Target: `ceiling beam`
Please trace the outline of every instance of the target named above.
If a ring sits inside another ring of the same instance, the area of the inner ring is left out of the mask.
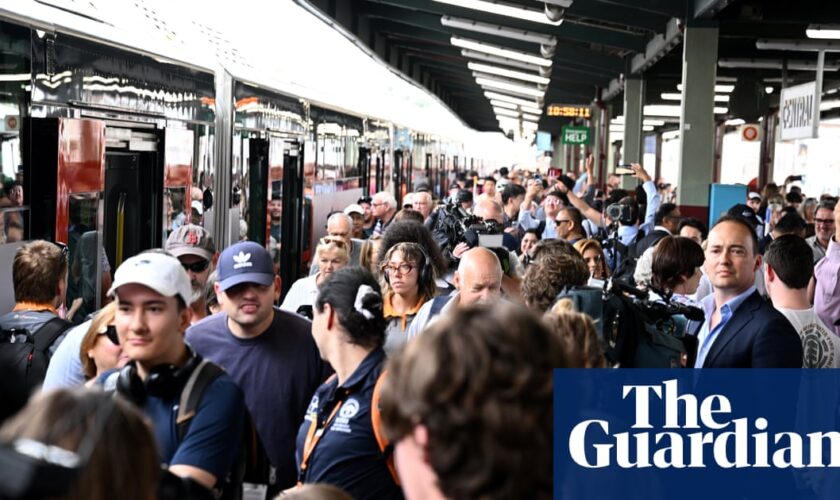
[[[670,17],[680,17],[684,18],[686,14],[686,0],[646,0],[643,2],[639,0],[588,0],[604,4],[603,8],[617,6],[630,8],[638,11]]]
[[[370,3],[386,4],[408,10],[406,17],[419,13],[431,13],[439,16],[444,15],[473,19],[519,29],[554,35],[560,38],[564,38],[613,47],[625,50],[638,51],[643,51],[646,41],[645,37],[619,32],[614,30],[590,26],[575,25],[571,22],[564,23],[558,26],[536,23],[498,15],[435,2],[428,0],[366,0]],[[654,0],[658,2],[664,0]]]

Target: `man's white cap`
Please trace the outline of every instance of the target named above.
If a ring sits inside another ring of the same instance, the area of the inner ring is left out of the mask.
[[[350,204],[345,208],[343,212],[347,215],[351,215],[352,213],[356,213],[360,215],[364,215],[364,209],[358,204]]]
[[[748,199],[761,199],[761,195],[759,193],[755,192],[750,192],[748,195]]]
[[[168,297],[180,296],[188,306],[191,302],[193,293],[189,277],[177,258],[160,253],[147,252],[136,255],[123,262],[115,272],[113,283],[107,294],[114,296],[117,289],[123,285],[132,284],[137,284],[145,286],[162,295]]]
[[[200,215],[204,214],[203,213],[203,205],[202,201],[197,200],[193,200],[191,203],[191,208],[195,210]]]

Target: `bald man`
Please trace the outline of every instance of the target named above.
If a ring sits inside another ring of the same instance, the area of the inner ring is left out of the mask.
[[[457,290],[452,295],[436,297],[424,304],[420,309],[412,322],[407,335],[409,339],[421,333],[429,322],[439,314],[443,314],[452,309],[479,303],[492,303],[501,300],[503,274],[499,260],[495,253],[485,248],[478,247],[466,251],[461,257],[458,268],[454,275],[454,284]]]

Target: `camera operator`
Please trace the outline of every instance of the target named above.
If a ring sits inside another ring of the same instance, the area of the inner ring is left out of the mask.
[[[617,241],[620,245],[610,245],[618,248],[608,248],[607,255],[611,270],[621,274],[625,265],[624,261],[629,255],[628,249],[633,247],[640,238],[640,233],[649,234],[654,227],[655,215],[661,203],[661,198],[651,177],[640,164],[632,164],[630,168],[634,171],[633,176],[642,181],[642,187],[646,200],[645,214],[642,222],[639,218],[639,204],[635,199],[629,196],[621,198],[618,202],[608,203],[603,214],[596,210],[561,183],[556,187],[567,196],[570,204],[579,210],[587,218],[599,227],[615,229],[608,230],[612,235],[613,241]]]
[[[474,208],[474,215],[477,220],[469,227],[464,236],[465,240],[458,244],[453,251],[453,255],[458,258],[471,248],[478,246],[486,247],[495,253],[499,259],[503,273],[502,280],[502,290],[509,299],[518,301],[521,293],[521,281],[524,273],[524,269],[515,252],[516,247],[515,240],[511,235],[502,231],[503,225],[503,211],[501,206],[497,201],[482,199],[477,202]],[[487,242],[491,236],[497,236],[496,240],[501,240],[501,246],[494,242]],[[481,238],[485,235],[489,238]]]

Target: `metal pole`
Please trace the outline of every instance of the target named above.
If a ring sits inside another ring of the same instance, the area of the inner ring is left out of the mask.
[[[821,50],[818,53],[817,70],[815,88],[815,95],[814,100],[815,112],[814,114],[815,118],[812,125],[812,137],[817,138],[818,134],[820,118],[820,113],[819,109],[820,107],[823,83],[824,62],[825,58],[825,51]]]

